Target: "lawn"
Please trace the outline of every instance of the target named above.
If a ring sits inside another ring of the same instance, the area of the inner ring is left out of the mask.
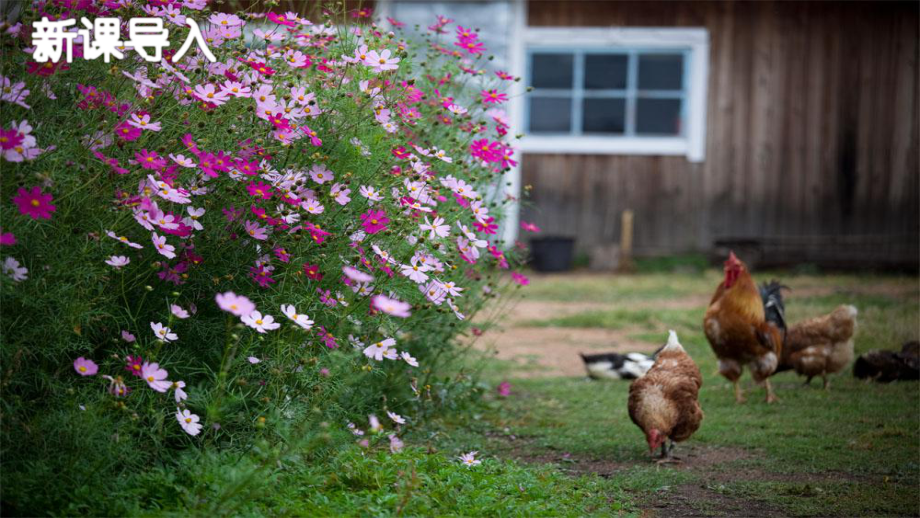
[[[510,380],[513,392],[507,397],[494,396],[469,417],[445,419],[433,423],[424,433],[432,447],[446,450],[477,449],[490,458],[513,459],[528,465],[552,464],[597,491],[606,492],[617,506],[572,508],[572,513],[657,510],[662,516],[681,515],[851,516],[914,515],[920,513],[920,397],[917,383],[870,384],[854,379],[848,369],[831,377],[831,388],[825,392],[817,381],[807,388],[794,373],[783,373],[773,378],[780,402],[771,406],[763,402],[764,391],[744,376],[749,402],[737,406],[728,383],[717,374],[716,361],[701,330],[702,315],[720,275],[715,269],[622,276],[573,275],[537,276],[525,291],[525,311],[513,310],[503,321],[506,333],[495,343],[499,350],[531,330],[568,331],[572,343],[550,344],[514,358],[496,359],[486,355],[476,363],[488,385]],[[574,354],[587,348],[577,337],[600,329],[609,330],[630,344],[647,344],[649,349],[665,342],[667,329],[675,329],[705,376],[700,398],[706,416],[697,435],[679,447],[680,465],[660,467],[651,462],[641,432],[629,421],[626,406],[628,383],[587,381],[583,375],[562,375],[547,362],[534,366],[541,354]],[[787,296],[787,317],[792,321],[824,313],[845,302],[860,310],[856,354],[877,348],[898,349],[904,341],[918,338],[918,281],[916,277],[795,274],[778,272],[755,276],[760,280],[777,277],[793,289]],[[585,310],[559,313],[559,303],[575,305]],[[542,316],[534,317],[542,303],[548,309]]]

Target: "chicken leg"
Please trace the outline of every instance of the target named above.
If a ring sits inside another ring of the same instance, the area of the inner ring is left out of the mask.
[[[733,381],[735,398],[738,404],[742,404],[746,402],[742,389],[740,385],[740,380],[735,379],[737,380]]]
[[[780,401],[779,400],[774,393],[769,379],[764,379],[764,383],[766,391],[766,401],[768,404]]]

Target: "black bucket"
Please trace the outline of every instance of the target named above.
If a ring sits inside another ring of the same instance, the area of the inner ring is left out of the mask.
[[[540,272],[556,272],[569,271],[572,267],[574,246],[575,238],[553,236],[549,237],[534,238],[530,241],[531,263],[532,268]]]

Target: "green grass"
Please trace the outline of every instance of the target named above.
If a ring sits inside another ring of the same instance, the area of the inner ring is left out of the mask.
[[[514,393],[510,398],[492,401],[471,418],[432,423],[440,445],[464,445],[536,462],[554,461],[561,468],[580,472],[579,465],[606,467],[632,500],[624,505],[642,508],[678,484],[706,484],[712,493],[745,502],[756,502],[795,516],[916,515],[920,508],[920,388],[917,383],[869,384],[854,379],[848,370],[833,376],[830,391],[804,386],[795,373],[782,373],[773,378],[781,403],[769,406],[763,402],[764,392],[745,376],[748,404],[736,405],[729,383],[717,374],[716,360],[702,332],[701,323],[707,299],[686,309],[656,309],[650,301],[711,294],[719,275],[711,270],[701,275],[681,273],[640,275],[628,277],[566,276],[536,278],[529,297],[554,301],[573,299],[611,304],[611,308],[527,323],[540,326],[597,327],[626,330],[631,338],[655,344],[663,343],[668,328],[677,329],[682,343],[701,368],[705,381],[699,397],[706,415],[702,427],[684,447],[726,458],[700,469],[662,469],[652,464],[641,433],[629,420],[626,407],[628,382],[592,382],[578,378],[542,378],[516,379],[513,363],[497,362],[483,374],[494,383],[511,378]],[[856,346],[857,354],[872,349],[899,349],[902,342],[919,337],[917,279],[910,277],[776,275],[794,289],[787,297],[787,316],[793,321],[827,312],[839,304],[855,304],[860,310]],[[690,503],[702,513],[718,513],[718,504],[704,499]],[[639,307],[631,306],[626,299],[645,301]]]

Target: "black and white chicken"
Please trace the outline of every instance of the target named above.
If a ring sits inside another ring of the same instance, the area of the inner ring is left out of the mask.
[[[616,353],[589,354],[580,354],[586,368],[588,376],[594,379],[620,379],[631,380],[639,378],[646,374],[655,362],[654,357],[639,353],[620,354]]]

